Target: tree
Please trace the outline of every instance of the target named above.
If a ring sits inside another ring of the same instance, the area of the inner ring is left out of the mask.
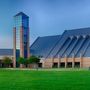
[[[38,70],[38,63],[40,62],[40,58],[39,58],[35,56],[31,56],[29,57],[27,62],[29,63],[27,64],[31,64],[35,65],[35,66]]]
[[[25,63],[25,59],[23,57],[19,57],[18,60],[19,65],[20,63],[20,68],[22,68],[23,67]]]
[[[25,62],[24,63],[26,67],[28,66],[29,62],[28,58],[25,58]]]
[[[9,57],[5,57],[3,58],[4,62],[2,63],[4,63],[6,67],[9,67],[12,61]]]

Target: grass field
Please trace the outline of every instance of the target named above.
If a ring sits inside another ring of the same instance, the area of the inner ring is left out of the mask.
[[[1,69],[0,72],[0,90],[90,90],[90,71],[88,70],[68,70],[70,71],[66,70],[38,70],[40,71],[32,70],[9,70]]]

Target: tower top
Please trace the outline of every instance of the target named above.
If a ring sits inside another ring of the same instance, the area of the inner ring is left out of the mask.
[[[29,18],[25,13],[21,12],[17,13],[14,17],[19,16],[22,15],[20,16],[25,16]]]

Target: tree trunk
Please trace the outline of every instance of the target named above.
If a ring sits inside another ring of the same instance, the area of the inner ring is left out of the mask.
[[[23,68],[23,64],[20,64],[20,68]]]
[[[34,65],[34,69],[38,70],[38,64],[34,63],[36,64],[32,64]]]
[[[30,64],[27,64],[27,67],[30,68]]]

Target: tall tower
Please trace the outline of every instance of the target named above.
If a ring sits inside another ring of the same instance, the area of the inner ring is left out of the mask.
[[[19,57],[21,57],[28,58],[29,56],[29,49],[30,51],[29,46],[29,17],[22,12],[19,13],[14,16],[14,21],[13,36],[13,42],[14,40],[13,45],[13,49],[14,53],[13,51],[14,57],[14,61],[13,64],[14,62],[14,67],[16,67],[16,63]]]

